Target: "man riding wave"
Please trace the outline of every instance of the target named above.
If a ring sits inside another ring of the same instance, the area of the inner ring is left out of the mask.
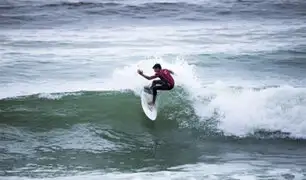
[[[144,75],[142,70],[138,70],[138,74],[149,80],[155,79],[156,78],[160,78],[160,80],[154,80],[150,88],[153,92],[153,101],[149,103],[148,104],[152,106],[155,105],[156,98],[157,94],[157,90],[172,90],[175,84],[175,82],[171,74],[174,74],[173,71],[166,69],[162,69],[161,65],[157,63],[153,67],[155,74],[156,75],[150,76]]]

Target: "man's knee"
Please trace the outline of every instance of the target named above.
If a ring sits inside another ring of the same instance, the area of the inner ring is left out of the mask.
[[[157,93],[158,87],[155,86],[152,88],[153,94],[154,95],[158,94]]]
[[[159,80],[154,80],[153,79],[152,84],[155,84],[153,85],[159,84]]]
[[[153,80],[152,83],[151,88],[152,90],[155,86],[156,88],[157,82],[157,80]]]

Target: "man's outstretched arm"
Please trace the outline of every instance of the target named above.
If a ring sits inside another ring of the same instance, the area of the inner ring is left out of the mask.
[[[148,76],[142,73],[144,72],[140,70],[138,70],[138,74],[139,74],[148,80],[151,80],[156,78],[158,76],[154,75],[152,76]]]

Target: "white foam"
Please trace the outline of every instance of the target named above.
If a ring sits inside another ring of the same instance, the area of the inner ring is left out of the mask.
[[[284,173],[289,174],[293,176],[297,179],[303,179],[304,177],[302,172],[293,168],[288,169],[284,169],[276,167],[272,169],[272,173],[265,167],[257,167],[249,165],[245,163],[232,163],[214,164],[199,163],[195,164],[189,164],[181,166],[170,168],[166,170],[162,171],[154,172],[137,172],[133,173],[125,172],[127,173],[115,172],[108,173],[94,172],[83,173],[79,175],[60,177],[42,178],[39,179],[52,180],[71,180],[69,179],[78,180],[84,179],[93,180],[101,180],[99,179],[108,180],[143,180],[147,179],[151,180],[158,180],[181,179],[191,180],[204,179],[210,180],[233,179],[257,179],[261,176],[268,176],[273,179],[273,178],[284,179],[283,177]],[[6,180],[29,180],[32,178],[14,177],[6,177]]]
[[[250,88],[235,89],[228,86],[224,83],[216,83],[208,86],[202,93],[202,100],[195,100],[194,106],[197,111],[197,114],[204,119],[213,116],[216,111],[219,115],[218,120],[219,121],[218,128],[225,132],[227,134],[239,136],[244,136],[257,130],[262,129],[269,131],[281,131],[286,133],[290,133],[292,137],[305,138],[306,136],[306,123],[304,120],[306,116],[306,97],[305,88],[295,88],[291,86],[272,87],[264,89],[257,90]],[[203,99],[209,99],[210,96],[210,100],[204,101]]]
[[[175,73],[174,77],[176,81],[176,85],[198,89],[200,88],[200,80],[195,77],[194,66],[188,64],[187,61],[178,58],[178,59],[171,61],[166,61],[162,59],[158,58],[148,58],[125,66],[116,68],[110,76],[105,76],[100,78],[92,79],[86,79],[70,81],[61,79],[56,81],[37,81],[22,83],[13,83],[2,86],[0,93],[0,98],[1,98],[30,95],[35,94],[39,94],[39,98],[58,99],[64,96],[69,95],[69,93],[80,91],[109,91],[132,90],[137,94],[142,87],[151,83],[152,82],[145,79],[137,74],[137,69],[142,69],[146,75],[150,75],[154,74],[152,67],[156,62],[160,63],[165,68],[172,69]]]
[[[72,95],[79,91],[86,91],[104,90],[102,86],[103,84],[102,80],[91,79],[93,80],[71,81],[67,80],[45,81],[37,81],[22,83],[12,83],[1,87],[0,95],[0,99],[6,98],[10,98],[20,96],[26,96],[28,95],[39,94],[39,98],[58,99],[64,96],[71,95]]]
[[[83,93],[41,93],[37,96],[40,98],[44,99],[48,99],[57,100],[62,98],[66,96],[73,95],[80,95]]]
[[[166,68],[174,71],[175,75],[173,76],[175,80],[176,86],[186,87],[186,89],[191,88],[195,90],[200,88],[201,86],[200,80],[195,76],[195,70],[193,65],[189,65],[185,60],[178,58],[170,62],[164,60],[160,58],[147,58],[149,59],[142,60],[138,62],[115,70],[112,77],[104,84],[105,87],[109,87],[112,90],[127,89],[134,90],[138,95],[140,89],[145,85],[150,85],[153,80],[149,81],[137,74],[137,69],[143,70],[144,74],[149,75],[149,76],[154,75],[154,70],[153,72],[152,66],[156,63],[160,63],[162,66],[162,68]]]

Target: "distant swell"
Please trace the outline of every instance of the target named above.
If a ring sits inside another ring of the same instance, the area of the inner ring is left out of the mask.
[[[228,2],[218,1],[210,1],[201,3],[169,2],[147,2],[135,3],[103,2],[88,2],[84,1],[76,2],[62,2],[54,3],[46,1],[39,1],[31,2],[26,3],[22,2],[16,3],[6,3],[0,4],[0,8],[2,12],[0,16],[1,20],[1,24],[12,24],[26,22],[36,22],[36,21],[45,26],[53,22],[52,24],[60,24],[70,22],[76,22],[93,14],[102,16],[98,19],[102,19],[107,20],[107,16],[111,16],[121,18],[146,19],[159,18],[177,20],[200,21],[217,18],[213,16],[225,17],[232,16],[243,18],[269,17],[270,18],[291,18],[297,16],[305,16],[306,5],[303,1],[291,3],[286,2],[282,3],[277,3],[270,1],[256,2],[232,1]],[[23,17],[22,22],[16,22],[13,17]]]
[[[64,3],[59,3],[49,4],[41,5],[40,7],[70,7],[83,7],[87,8],[94,7],[114,7],[122,5],[123,4],[117,3],[101,3],[85,2],[62,2]]]

